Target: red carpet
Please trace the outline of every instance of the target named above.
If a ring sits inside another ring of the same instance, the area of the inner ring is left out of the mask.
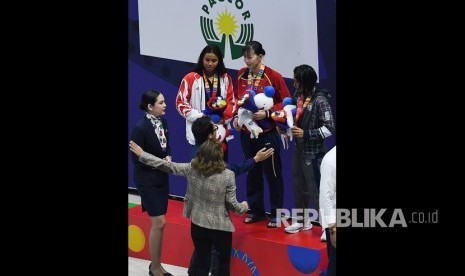
[[[320,241],[321,227],[315,225],[310,231],[302,231],[296,234],[286,234],[282,228],[266,228],[267,220],[251,224],[243,224],[244,217],[231,213],[236,230],[233,234],[233,240],[231,256],[231,275],[236,276],[264,276],[285,275],[289,276],[296,275],[325,275],[327,264],[326,243]],[[193,245],[190,235],[190,220],[182,217],[183,202],[175,200],[170,200],[166,217],[167,223],[164,233],[162,253],[162,262],[188,268],[193,249]],[[147,214],[141,212],[141,205],[129,207],[128,214],[129,240],[128,255],[135,258],[150,259],[148,244],[148,235],[150,228],[150,221]]]

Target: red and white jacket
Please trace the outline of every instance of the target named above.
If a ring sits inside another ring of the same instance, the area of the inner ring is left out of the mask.
[[[183,116],[186,120],[186,138],[190,145],[195,145],[195,140],[191,128],[193,121],[203,116],[203,112],[206,107],[206,98],[205,87],[202,75],[195,72],[189,72],[182,80],[176,98],[176,108],[181,116]],[[223,121],[228,124],[236,111],[236,102],[234,98],[233,87],[233,83],[231,77],[226,73],[219,77],[219,82],[221,97],[226,100],[227,106],[223,114]]]

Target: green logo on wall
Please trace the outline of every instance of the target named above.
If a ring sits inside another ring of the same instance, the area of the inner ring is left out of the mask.
[[[203,37],[208,45],[218,45],[222,52],[223,58],[225,54],[226,39],[228,39],[232,60],[242,57],[242,48],[248,41],[253,40],[254,30],[254,25],[251,23],[244,23],[238,24],[235,15],[231,14],[225,6],[224,11],[218,13],[215,19],[205,16],[200,16],[200,25]],[[220,2],[230,2],[237,10],[241,11],[242,20],[245,21],[251,16],[249,11],[242,12],[243,6],[243,1],[235,0],[217,0]],[[208,5],[203,5],[202,10],[209,16],[211,16],[211,9],[218,2],[210,0]]]

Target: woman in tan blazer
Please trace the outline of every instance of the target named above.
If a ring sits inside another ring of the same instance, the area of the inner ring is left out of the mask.
[[[235,229],[230,217],[229,210],[242,214],[247,211],[248,205],[246,201],[239,203],[236,198],[236,191],[235,174],[227,168],[223,160],[222,144],[214,139],[207,139],[200,147],[195,158],[189,163],[176,163],[167,161],[145,152],[134,142],[130,141],[130,150],[136,154],[142,163],[176,175],[185,176],[188,184],[184,202],[183,216],[191,219],[191,235],[195,249],[198,255],[199,265],[198,275],[208,276],[210,265],[212,243],[219,252],[219,275],[230,275],[230,255],[232,243],[232,233]]]

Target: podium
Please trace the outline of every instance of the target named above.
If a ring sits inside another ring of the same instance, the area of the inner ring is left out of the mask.
[[[304,275],[316,276],[325,275],[328,262],[326,244],[319,239],[323,231],[320,226],[314,225],[311,230],[290,234],[285,233],[283,228],[266,228],[267,220],[260,221],[252,224],[243,223],[244,216],[231,213],[232,221],[235,226],[236,230],[233,234],[231,256],[231,276],[272,276],[276,275],[297,276]],[[188,268],[194,248],[190,233],[190,220],[182,216],[183,202],[178,200],[170,199],[166,216],[167,223],[164,232],[161,262]],[[148,214],[142,211],[141,205],[128,204],[128,256],[137,258],[150,260],[148,244],[148,236],[151,224]]]

